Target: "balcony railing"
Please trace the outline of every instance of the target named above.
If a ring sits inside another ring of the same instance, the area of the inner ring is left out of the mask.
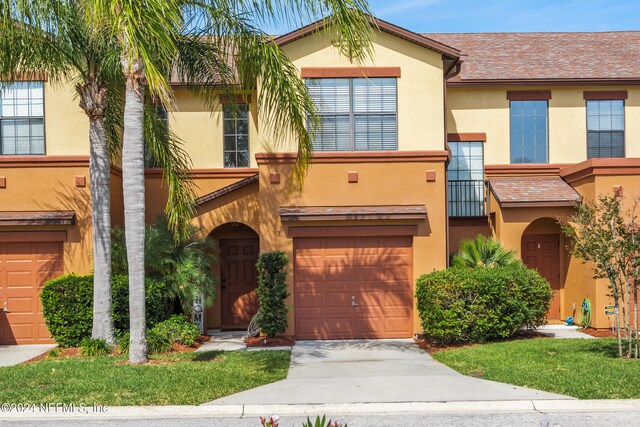
[[[486,181],[482,180],[450,180],[448,183],[448,209],[450,217],[477,217],[486,215]]]

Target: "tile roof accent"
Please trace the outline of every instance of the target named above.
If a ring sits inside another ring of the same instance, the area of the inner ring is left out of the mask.
[[[330,206],[280,207],[279,211],[282,221],[307,221],[330,220],[419,220],[427,219],[427,210],[425,205],[388,205],[384,206]]]
[[[0,226],[39,226],[43,225],[47,226],[60,225],[75,225],[76,214],[75,211],[24,211],[20,212],[14,211],[0,211]]]
[[[525,80],[545,80],[554,81],[579,79],[592,80],[640,80],[640,31],[622,31],[618,32],[593,32],[505,33],[431,33],[423,35],[459,49],[467,56],[460,74],[449,81],[453,84],[459,82],[468,83],[486,81]]]
[[[499,177],[489,177],[489,184],[492,191],[501,207],[519,207],[540,206],[544,207],[557,206],[573,206],[581,201],[581,196],[577,193],[575,189],[558,176],[529,176],[509,177],[501,176]]]
[[[227,194],[251,184],[259,181],[259,176],[260,175],[256,174],[238,181],[221,188],[212,192],[202,196],[196,199],[196,203],[198,206]]]

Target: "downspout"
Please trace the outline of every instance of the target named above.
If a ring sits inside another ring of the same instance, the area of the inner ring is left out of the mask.
[[[453,65],[444,73],[443,82],[444,130],[444,149],[449,152],[448,158],[445,162],[445,187],[444,191],[445,195],[445,225],[446,247],[445,246],[446,254],[446,267],[448,268],[450,263],[449,248],[450,250],[449,235],[449,220],[448,197],[448,165],[451,159],[450,150],[447,137],[447,80],[448,80],[460,74],[466,55],[461,55],[461,57],[457,58]]]

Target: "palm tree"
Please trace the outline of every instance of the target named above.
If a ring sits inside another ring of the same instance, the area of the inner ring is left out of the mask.
[[[131,323],[130,363],[146,363],[146,351],[144,295],[144,191],[142,123],[145,87],[151,97],[157,97],[168,110],[173,106],[169,77],[176,67],[180,78],[202,88],[199,92],[206,101],[213,101],[212,92],[204,89],[214,86],[229,90],[256,90],[259,83],[258,109],[264,123],[271,128],[275,138],[295,134],[298,144],[297,178],[300,183],[312,150],[311,137],[305,126],[308,118],[315,110],[296,68],[277,45],[258,26],[266,24],[294,23],[328,17],[325,28],[333,37],[341,52],[359,62],[371,53],[372,29],[366,0],[331,0],[286,2],[243,0],[148,0],[144,2],[126,2],[122,0],[93,0],[94,15],[99,21],[108,22],[122,47],[122,66],[126,84],[123,155],[123,176],[125,211],[125,227],[129,272]],[[193,60],[186,55],[195,51],[203,53],[199,71],[191,72],[175,64],[177,59],[189,63]]]
[[[481,267],[490,267],[488,268],[510,265],[519,261],[515,257],[515,251],[509,250],[503,247],[500,241],[490,237],[479,235],[474,239],[463,240],[460,244],[459,252],[452,257],[452,267],[468,267],[472,268]]]
[[[76,2],[31,1],[27,2],[4,2],[0,10],[0,74],[6,82],[21,79],[25,74],[36,76],[46,73],[50,81],[74,82],[80,106],[89,118],[90,168],[90,192],[92,204],[92,225],[94,272],[94,303],[92,336],[114,343],[111,294],[110,157],[117,157],[122,137],[123,95],[124,83],[120,63],[120,46],[104,26],[96,25],[88,20],[84,9]],[[171,190],[169,207],[180,214],[186,210],[182,206],[190,206],[193,198],[189,177],[184,172],[190,165],[178,139],[161,125],[161,118],[148,113],[145,128],[148,148],[163,169]]]

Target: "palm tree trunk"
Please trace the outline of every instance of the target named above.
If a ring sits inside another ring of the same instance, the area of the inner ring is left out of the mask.
[[[144,255],[145,251],[144,243],[145,237],[145,192],[144,169],[144,88],[137,79],[131,77],[127,79],[125,101],[123,146],[122,155],[123,185],[125,224],[125,232],[129,278],[130,339],[129,362],[135,364],[147,362]]]
[[[93,322],[92,337],[98,339],[103,339],[110,344],[115,344],[112,310],[111,269],[111,230],[110,207],[110,163],[103,116],[90,118],[90,189],[92,205],[92,223],[94,274]]]

